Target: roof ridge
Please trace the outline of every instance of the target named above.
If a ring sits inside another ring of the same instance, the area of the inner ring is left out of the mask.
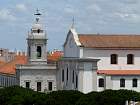
[[[78,36],[140,36],[140,34],[78,34]]]

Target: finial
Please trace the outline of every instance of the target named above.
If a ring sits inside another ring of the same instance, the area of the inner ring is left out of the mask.
[[[38,16],[43,14],[39,13],[39,9],[37,8],[36,12],[37,13],[33,14]]]
[[[39,22],[39,17],[41,15],[42,15],[39,11],[39,9],[37,9],[35,14],[34,15],[38,16],[36,19],[36,22]]]
[[[73,15],[72,24],[71,28],[74,28],[75,20],[74,21],[74,17]]]

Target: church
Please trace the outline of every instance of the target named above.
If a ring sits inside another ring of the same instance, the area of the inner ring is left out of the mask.
[[[35,13],[36,18],[35,22],[32,27],[30,32],[28,33],[27,40],[27,63],[25,64],[20,64],[16,65],[16,74],[18,85],[22,86],[23,87],[32,89],[35,91],[44,92],[55,91],[56,89],[56,64],[47,64],[47,53],[46,55],[47,49],[47,35],[42,23],[41,22],[40,16],[41,14],[37,11],[36,15]]]
[[[107,89],[111,89],[115,90],[124,89],[132,90],[140,92],[140,35],[117,35],[113,34],[109,35],[99,34],[78,34],[73,26],[69,31],[66,38],[63,48],[64,48],[64,58],[59,61],[58,66],[59,81],[58,89],[63,90],[78,90],[82,92],[87,93],[93,91],[102,91]]]
[[[41,13],[37,12],[36,14],[36,19],[27,37],[27,64],[20,64],[16,65],[16,74],[17,80],[19,85],[23,87],[32,89],[36,91],[43,92],[47,92],[59,90],[77,90],[84,93],[88,93],[92,91],[102,91],[107,89],[111,89],[116,90],[123,89],[134,90],[140,92],[140,35],[119,35],[111,34],[113,35],[95,34],[80,34],[76,32],[74,26],[71,27],[67,35],[64,45],[63,44],[64,56],[57,63],[51,64],[47,64],[47,58],[46,54],[47,50],[47,35],[40,18]]]

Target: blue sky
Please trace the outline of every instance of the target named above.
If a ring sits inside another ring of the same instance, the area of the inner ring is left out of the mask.
[[[74,15],[75,19],[75,27],[78,33],[89,33],[120,34],[140,34],[140,0],[0,0],[0,48],[7,48],[11,50],[17,49],[18,50],[26,50],[26,41],[27,33],[30,29],[33,23],[35,18],[33,14],[37,8],[39,8],[43,15],[42,16],[42,20],[46,27],[48,39],[48,50],[58,49],[62,49],[62,46],[64,42],[68,31],[72,23],[72,19]]]

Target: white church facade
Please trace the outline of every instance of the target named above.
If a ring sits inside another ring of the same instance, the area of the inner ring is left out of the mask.
[[[113,35],[91,34],[78,34],[74,28],[71,28],[68,33],[67,36],[66,40],[63,47],[64,47],[64,58],[59,61],[59,68],[58,73],[60,77],[59,78],[58,89],[62,89],[71,90],[71,89],[78,90],[82,92],[87,93],[93,91],[102,91],[106,89],[111,89],[115,90],[122,89],[134,90],[140,92],[140,36],[138,35]]]
[[[28,33],[27,42],[27,64],[19,65],[16,66],[16,73],[18,84],[19,85],[23,87],[32,89],[36,91],[42,92],[55,91],[56,89],[56,64],[47,64],[47,53],[46,55],[47,49],[47,36],[44,28],[43,25],[40,20],[40,16],[41,14],[37,12],[35,15],[37,16],[36,19],[36,20],[31,29],[31,32]]]
[[[40,20],[40,16],[41,14],[37,12],[36,14],[36,20],[31,29],[31,32],[28,33],[27,42],[27,64],[21,64],[16,66],[16,74],[17,80],[19,85],[26,88],[30,88],[36,91],[44,92],[60,90],[77,90],[86,93],[93,91],[102,91],[106,89],[111,89],[115,90],[122,89],[134,90],[140,92],[140,35],[117,35],[83,34],[78,34],[73,26],[68,32],[66,40],[63,47],[64,49],[64,57],[59,60],[57,64],[47,64],[47,58],[46,54],[47,50],[47,37],[46,32]]]

